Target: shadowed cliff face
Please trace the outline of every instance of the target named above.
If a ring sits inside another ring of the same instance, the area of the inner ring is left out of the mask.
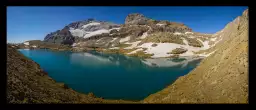
[[[177,80],[173,84],[161,91],[157,93],[151,95],[144,100],[145,103],[248,103],[248,10],[245,10],[242,16],[237,17],[234,21],[230,23],[221,31],[217,33],[223,37],[223,41],[210,50],[208,51],[212,51],[216,50],[216,52],[203,60],[200,65],[187,75],[182,77]]]
[[[96,98],[92,95],[86,95],[78,93],[69,88],[65,85],[60,83],[56,83],[54,80],[47,76],[47,73],[44,72],[37,63],[27,58],[20,53],[14,48],[9,45],[7,45],[7,102],[10,103],[129,103],[129,101],[115,100],[105,100],[101,98]]]

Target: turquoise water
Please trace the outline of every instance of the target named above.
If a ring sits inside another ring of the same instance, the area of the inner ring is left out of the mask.
[[[175,81],[178,77],[186,74],[196,67],[199,64],[200,60],[196,60],[189,62],[183,59],[179,60],[172,61],[171,59],[147,59],[143,60],[138,58],[132,57],[128,57],[123,55],[115,54],[105,54],[92,51],[85,53],[74,53],[66,51],[64,52],[59,52],[47,50],[19,50],[22,54],[40,64],[41,68],[48,73],[49,76],[58,82],[62,82],[66,84],[71,88],[79,92],[83,93],[87,93],[92,92],[98,97],[102,97],[106,99],[114,99],[137,100],[141,100],[153,93],[155,93],[161,90]]]

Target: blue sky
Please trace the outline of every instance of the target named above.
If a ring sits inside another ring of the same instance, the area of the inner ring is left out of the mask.
[[[27,7],[22,6],[18,7],[7,7],[7,42],[22,42],[28,40],[35,40],[37,39],[42,40],[48,33],[53,32],[57,30],[62,28],[72,22],[86,19],[91,18],[98,20],[108,21],[120,24],[123,24],[126,16],[131,13],[141,13],[147,17],[157,20],[166,20],[176,22],[181,22],[193,29],[193,31],[197,32],[208,33],[214,33],[222,29],[226,24],[230,22],[238,16],[240,16],[244,10],[249,7],[243,6],[217,6],[215,7],[211,6],[205,7],[201,6],[195,7],[197,6],[183,7],[179,6],[153,7],[146,6],[134,7],[123,6],[101,7],[66,7],[62,6],[54,7],[47,6],[49,7],[31,7],[33,6]]]

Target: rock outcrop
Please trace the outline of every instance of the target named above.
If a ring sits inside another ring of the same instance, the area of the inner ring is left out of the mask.
[[[144,15],[137,13],[132,13],[134,14],[130,14],[126,17],[125,22],[125,24],[130,25],[143,25],[147,24],[147,23],[149,19],[144,16]]]
[[[69,31],[68,27],[66,26],[64,29],[60,30],[57,31],[49,34],[44,38],[44,41],[47,42],[59,44],[70,45],[72,45],[74,41],[74,37],[72,35]]]

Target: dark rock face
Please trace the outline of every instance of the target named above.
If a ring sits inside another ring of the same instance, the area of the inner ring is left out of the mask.
[[[84,25],[97,20],[94,20],[96,19],[90,18],[89,19],[82,21],[80,21],[74,22],[68,25],[67,27],[71,28],[75,28],[75,29],[83,26]]]
[[[143,25],[147,24],[147,21],[150,20],[143,15],[138,13],[132,13],[134,14],[130,14],[126,17],[125,22],[125,24],[138,25]]]
[[[74,38],[69,31],[68,27],[65,27],[65,28],[59,31],[59,30],[50,34],[49,34],[45,37],[44,41],[53,43],[62,44],[72,45],[74,41]]]
[[[92,32],[103,29],[110,30],[108,29],[116,28],[120,27],[120,25],[108,22],[98,21],[97,21],[93,19],[89,19],[82,21],[74,22],[66,26],[61,30],[58,30],[47,35],[44,39],[44,41],[59,44],[71,45],[75,42],[78,42],[86,40],[81,36],[77,36],[71,33],[70,31],[71,27],[73,29],[79,29],[79,30],[84,33],[81,35],[85,35],[87,31],[88,32]],[[85,27],[82,27],[88,24],[90,23],[99,23],[99,25],[89,25]],[[94,35],[96,36],[89,39],[94,39],[99,37],[97,36],[105,36],[105,34],[101,35],[102,34],[98,35]]]

